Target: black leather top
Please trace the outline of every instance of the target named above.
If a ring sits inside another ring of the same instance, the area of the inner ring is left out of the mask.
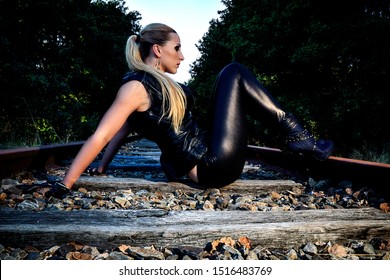
[[[154,141],[158,145],[162,152],[160,160],[163,170],[169,180],[176,180],[189,172],[203,156],[207,151],[207,147],[205,143],[205,135],[204,131],[200,130],[190,111],[194,104],[194,98],[189,88],[185,85],[181,85],[187,97],[187,107],[180,130],[177,134],[172,127],[170,119],[166,117],[162,117],[162,98],[161,87],[157,80],[151,75],[145,72],[142,71],[138,72],[131,72],[125,75],[121,84],[134,80],[141,82],[150,96],[151,100],[151,107],[147,110],[143,112],[134,112],[128,119],[128,123],[137,133],[150,140]]]

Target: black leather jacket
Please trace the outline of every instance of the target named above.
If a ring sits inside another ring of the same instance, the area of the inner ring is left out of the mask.
[[[205,143],[205,133],[199,129],[190,111],[194,103],[194,98],[189,88],[185,85],[181,85],[187,97],[187,107],[179,133],[177,133],[173,130],[170,119],[166,117],[161,118],[162,112],[162,95],[160,85],[156,79],[146,72],[141,71],[139,72],[132,72],[125,75],[121,84],[134,80],[141,82],[150,96],[151,100],[151,107],[147,110],[143,112],[135,112],[128,117],[128,122],[135,131],[144,137],[155,142],[159,147],[162,153],[160,159],[162,168],[168,179],[172,181],[176,180],[188,173],[197,163],[207,151],[207,147]]]

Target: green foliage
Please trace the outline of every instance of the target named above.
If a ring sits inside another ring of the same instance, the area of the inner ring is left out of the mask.
[[[356,149],[352,151],[349,155],[350,158],[367,160],[375,162],[388,163],[390,164],[390,144],[388,143],[383,145],[373,144],[369,144],[365,141],[362,146],[359,150]]]
[[[341,1],[291,0],[285,1],[263,0],[256,1],[246,0],[222,0],[227,9],[220,12],[220,19],[212,22],[208,31],[199,43],[198,47],[201,52],[201,57],[192,67],[193,80],[189,82],[201,97],[202,102],[209,98],[213,79],[222,66],[231,61],[236,61],[246,65],[273,94],[287,111],[291,111],[311,129],[316,136],[333,138],[336,143],[336,152],[346,155],[354,149],[361,147],[364,141],[374,142],[378,144],[390,142],[389,123],[389,90],[390,59],[388,34],[390,34],[390,5],[389,1],[365,0],[360,1],[352,0]],[[258,142],[273,142],[265,128],[251,117],[251,137]],[[199,113],[205,119],[205,109]],[[203,104],[198,104],[199,109],[207,107]]]
[[[30,145],[86,139],[95,127],[99,118],[111,103],[120,84],[122,75],[127,69],[124,58],[124,48],[127,37],[141,29],[138,23],[140,16],[138,12],[127,12],[122,0],[101,1],[79,0],[62,0],[56,1],[40,0],[0,1],[0,83],[2,104],[0,105],[1,115],[0,126],[4,128],[0,133],[0,142],[4,143],[19,139]],[[14,131],[19,127],[23,129]]]

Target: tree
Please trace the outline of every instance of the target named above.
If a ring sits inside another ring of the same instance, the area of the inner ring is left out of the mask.
[[[390,1],[370,0],[332,1],[298,0],[277,1],[271,0],[222,0],[226,7],[220,14],[220,19],[211,23],[209,30],[199,43],[201,57],[192,67],[193,79],[190,83],[204,99],[211,94],[207,91],[213,87],[205,75],[219,71],[220,66],[228,61],[236,61],[244,64],[254,72],[257,77],[277,98],[284,107],[305,121],[316,134],[325,137],[329,136],[336,141],[337,152],[345,155],[355,147],[359,147],[365,142],[390,143],[388,128],[389,114],[387,108],[389,104],[388,90],[389,86],[388,78],[390,69],[389,43],[387,38],[390,33]],[[273,145],[275,139],[268,136],[266,130],[253,121],[257,129],[252,136],[262,143]]]
[[[140,16],[138,12],[127,13],[123,1],[119,0],[106,1],[76,0],[62,0],[56,1],[40,0],[1,1],[0,36],[0,77],[1,99],[6,101],[1,106],[1,121],[3,129],[0,139],[2,143],[21,138],[27,144],[64,141],[86,138],[96,126],[96,122],[113,99],[126,67],[124,60],[124,48],[127,37],[141,29],[138,23]]]

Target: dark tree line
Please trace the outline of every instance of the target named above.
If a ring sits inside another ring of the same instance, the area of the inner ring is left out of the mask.
[[[27,145],[77,140],[84,139],[90,135],[102,113],[112,101],[123,74],[127,69],[124,60],[124,47],[127,37],[140,29],[138,12],[126,12],[123,1],[59,0],[1,0],[0,5],[0,55],[1,129],[0,140],[2,144],[19,140]]]
[[[345,155],[368,144],[379,153],[384,153],[386,147],[390,150],[389,124],[390,44],[390,0],[332,0],[328,1],[306,0],[221,0],[226,8],[220,12],[220,18],[211,22],[208,30],[197,44],[202,56],[192,64],[190,86],[198,93],[196,113],[202,121],[206,119],[207,106],[215,78],[223,66],[232,61],[243,63],[254,72],[256,76],[277,98],[284,108],[298,116],[318,136],[335,139],[338,154]],[[137,12],[128,12],[122,0],[55,0],[0,0],[0,143],[3,148],[9,143],[30,145],[86,139],[96,127],[98,121],[113,99],[123,74],[127,69],[124,59],[124,45],[128,36],[139,31],[141,14]],[[251,140],[256,143],[274,146],[280,141],[273,129],[249,116]]]
[[[202,102],[208,99],[213,79],[219,70],[227,63],[233,60],[244,64],[249,67],[264,84],[278,99],[285,108],[307,121],[307,125],[318,135],[334,139],[339,153],[346,154],[365,145],[378,149],[377,153],[383,153],[386,146],[389,152],[389,143],[390,99],[389,95],[390,61],[390,0],[344,0],[340,1],[294,0],[283,1],[265,0],[254,1],[248,0],[222,0],[227,8],[220,12],[220,19],[211,21],[209,29],[198,45],[202,57],[192,64],[192,77],[191,86],[197,90]],[[264,124],[250,119],[252,126],[251,132],[255,141],[272,146],[278,141]],[[201,102],[199,107],[204,117],[206,109]]]

